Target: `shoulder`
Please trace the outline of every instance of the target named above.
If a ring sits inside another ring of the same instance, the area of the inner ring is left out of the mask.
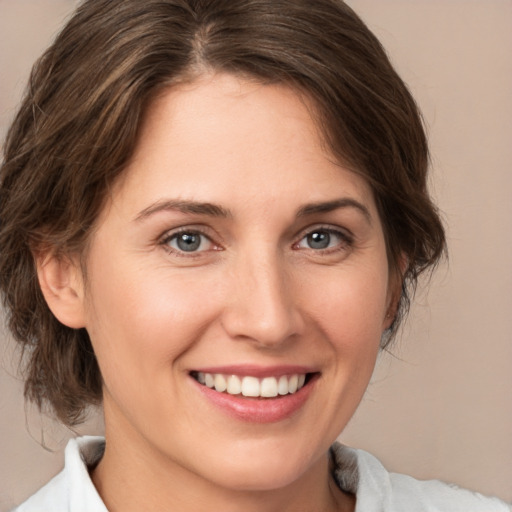
[[[87,436],[70,440],[65,451],[65,468],[47,484],[12,512],[46,512],[53,510],[63,512],[81,512],[85,510],[92,512],[107,512],[106,508],[98,494],[89,476],[88,467],[95,464],[103,454],[104,448],[104,438]]]
[[[405,475],[388,472],[377,458],[362,450],[356,450],[336,443],[331,450],[334,464],[333,475],[339,486],[345,490],[356,494],[357,504],[356,512],[482,512],[512,512],[512,506],[496,498],[487,497],[437,480],[421,481]]]

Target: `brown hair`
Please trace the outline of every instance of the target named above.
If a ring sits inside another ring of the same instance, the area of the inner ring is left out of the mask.
[[[60,252],[83,251],[110,186],[123,170],[134,148],[140,122],[150,100],[163,89],[207,71],[220,71],[252,77],[267,82],[288,84],[313,98],[319,123],[331,152],[371,184],[385,231],[391,271],[398,273],[403,254],[407,260],[399,311],[390,331],[383,337],[383,347],[390,341],[406,308],[419,274],[436,263],[445,249],[444,229],[427,193],[428,148],[420,114],[406,86],[395,72],[378,40],[348,6],[336,0],[97,0],[84,1],[52,45],[34,66],[25,98],[7,136],[0,179],[0,285],[11,331],[27,355],[25,395],[40,406],[50,404],[59,419],[70,426],[81,421],[87,405],[101,403],[101,375],[86,331],[62,326],[50,312],[39,288],[33,252],[47,248]]]

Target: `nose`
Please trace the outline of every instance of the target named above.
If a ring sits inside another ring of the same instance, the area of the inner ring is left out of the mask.
[[[222,316],[223,327],[232,338],[249,340],[262,347],[275,348],[301,334],[304,328],[304,320],[299,307],[293,284],[294,279],[283,263],[279,261],[278,255],[269,255],[265,257],[254,254],[248,257],[241,255],[228,280],[229,284],[226,291],[229,295]]]

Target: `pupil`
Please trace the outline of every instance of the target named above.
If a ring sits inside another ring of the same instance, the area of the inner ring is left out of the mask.
[[[311,248],[318,249],[324,249],[328,247],[330,243],[330,234],[326,232],[315,232],[308,235],[308,243]]]
[[[180,249],[181,250],[189,252],[197,250],[200,245],[201,240],[199,236],[195,234],[183,233],[178,236],[177,244]]]

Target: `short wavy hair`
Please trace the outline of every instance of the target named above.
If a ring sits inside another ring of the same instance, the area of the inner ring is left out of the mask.
[[[102,389],[101,374],[86,330],[65,327],[51,314],[38,285],[34,254],[48,247],[61,254],[84,250],[112,183],[123,171],[135,146],[142,117],[153,98],[164,89],[207,72],[226,72],[268,83],[284,83],[313,99],[317,123],[333,156],[366,179],[372,189],[385,233],[390,270],[401,275],[403,286],[397,316],[382,342],[384,347],[392,340],[420,273],[434,267],[446,249],[443,226],[427,192],[428,147],[421,115],[410,93],[393,68],[379,41],[348,6],[339,0],[125,0],[85,0],[50,47],[35,64],[24,99],[7,136],[0,175],[0,288],[11,332],[22,347],[25,358],[25,396],[41,407],[49,404],[60,421],[70,426],[82,422],[87,405],[101,403]],[[403,269],[404,254],[408,267]]]

